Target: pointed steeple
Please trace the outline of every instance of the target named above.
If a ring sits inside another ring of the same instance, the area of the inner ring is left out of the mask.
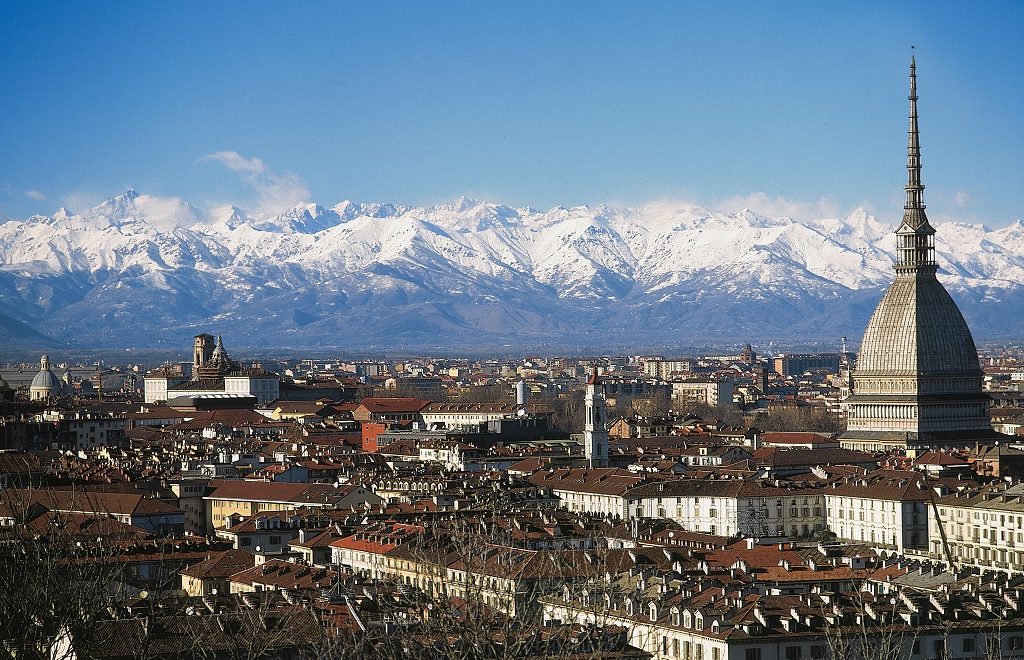
[[[897,231],[898,241],[898,251],[895,269],[905,272],[927,270],[935,271],[936,266],[934,256],[934,237],[935,231],[927,219],[923,196],[924,186],[921,179],[921,156],[917,106],[916,61],[912,53],[909,80],[910,86],[907,170],[908,176],[905,188],[906,194],[903,222]]]
[[[928,222],[923,213],[917,214],[910,211],[924,210],[923,192],[925,187],[921,181],[921,158],[917,106],[916,65],[915,58],[912,54],[910,69],[910,100],[908,139],[908,179],[906,188],[905,220],[913,220],[913,223],[909,222],[910,226],[915,226],[922,221]]]

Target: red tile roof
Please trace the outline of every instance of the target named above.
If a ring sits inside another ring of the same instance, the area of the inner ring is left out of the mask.
[[[386,413],[419,412],[432,403],[430,401],[409,397],[381,398],[383,397],[367,397],[361,401],[357,408],[363,408],[372,413]]]
[[[239,549],[232,549],[220,552],[211,553],[206,560],[188,567],[180,572],[181,575],[202,579],[222,579],[227,578],[239,572],[255,566],[255,555],[245,550]]]

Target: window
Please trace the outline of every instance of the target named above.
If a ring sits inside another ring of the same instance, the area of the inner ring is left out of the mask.
[[[786,660],[800,660],[802,656],[802,646],[788,646],[785,651],[785,656]]]
[[[920,640],[914,640],[912,647],[912,655],[919,655],[921,652],[921,644]]]
[[[744,660],[761,660],[761,650],[758,648],[749,648],[745,650]]]
[[[823,645],[811,645],[811,658],[815,660],[820,660],[826,658],[826,647]]]
[[[962,639],[962,652],[973,652],[975,649],[975,639],[971,637],[966,637]]]
[[[279,535],[273,535],[269,537],[269,544],[272,545],[280,545],[281,543],[281,536]]]
[[[241,538],[241,546],[246,547],[251,546],[252,542],[252,539],[248,537],[245,537]]]
[[[1024,646],[1024,637],[1014,636],[1009,638],[1009,650],[1021,650]]]
[[[711,652],[711,660],[720,660],[720,648],[718,647],[712,647]]]

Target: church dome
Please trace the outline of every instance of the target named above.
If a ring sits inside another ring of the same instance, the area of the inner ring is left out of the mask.
[[[61,381],[53,372],[50,368],[50,363],[47,355],[42,355],[40,362],[40,370],[33,379],[30,388],[30,398],[35,399],[46,398],[60,394],[63,389],[63,385]]]
[[[857,375],[951,375],[960,374],[976,376],[981,373],[975,344],[967,324],[952,298],[932,273],[921,273],[916,276],[898,276],[885,294],[868,323],[862,342],[856,369]]]

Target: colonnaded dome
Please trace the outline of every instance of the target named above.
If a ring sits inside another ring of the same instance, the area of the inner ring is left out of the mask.
[[[30,388],[30,399],[35,400],[45,399],[60,395],[63,390],[63,383],[53,372],[50,367],[49,356],[43,355],[40,361],[40,370],[33,379]]]

